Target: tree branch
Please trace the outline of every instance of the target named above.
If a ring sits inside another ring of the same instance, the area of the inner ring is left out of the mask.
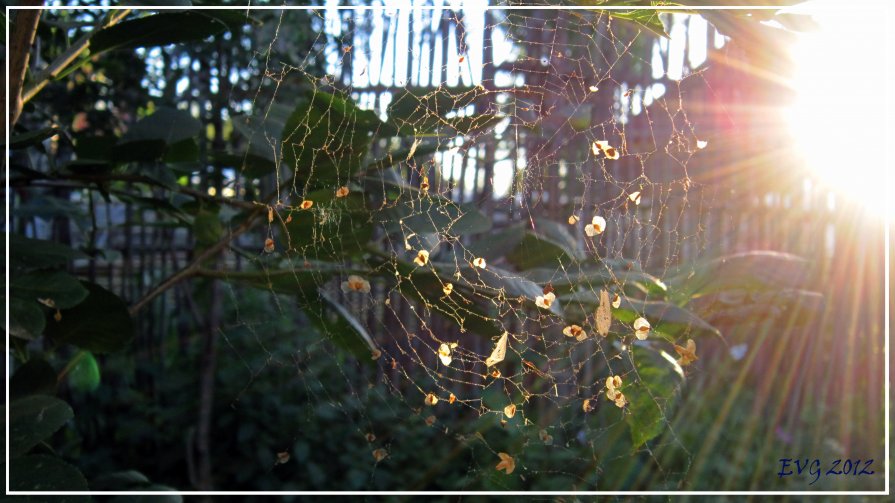
[[[57,57],[49,66],[37,74],[30,85],[26,88],[22,94],[21,103],[27,103],[52,80],[56,78],[65,69],[80,55],[89,48],[89,41],[93,34],[98,30],[115,24],[128,15],[132,11],[129,9],[123,9],[114,11],[110,13],[107,21],[96,26],[94,30],[84,34],[64,52]]]
[[[39,20],[42,10],[22,10],[17,13],[10,37],[9,58],[9,94],[7,98],[7,107],[8,121],[4,127],[11,130],[19,118],[23,104],[21,93],[30,58],[30,50],[34,40]],[[43,0],[27,0],[21,3],[26,6],[39,6],[43,5]],[[4,138],[6,133],[4,128]]]
[[[274,191],[262,200],[265,204],[259,204],[256,209],[247,216],[245,221],[218,242],[205,250],[182,269],[166,279],[129,308],[130,316],[135,316],[138,312],[156,297],[183,280],[198,274],[203,262],[214,256],[228,246],[233,239],[251,229],[259,217],[266,214],[267,204],[277,196],[278,192]],[[291,185],[292,178],[283,185]]]
[[[129,310],[131,316],[135,316],[138,312],[156,297],[181,281],[195,275],[203,262],[213,257],[229,245],[233,239],[252,228],[256,219],[265,212],[263,206],[259,206],[256,210],[248,215],[245,221],[226,236],[210,247],[206,249],[196,257],[185,267],[163,281],[132,306]]]

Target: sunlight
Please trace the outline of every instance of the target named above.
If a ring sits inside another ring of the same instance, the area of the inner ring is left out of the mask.
[[[794,105],[784,112],[791,133],[796,143],[797,154],[820,183],[832,189],[838,196],[859,204],[872,215],[882,216],[886,209],[886,194],[892,194],[893,177],[888,175],[885,157],[886,125],[885,120],[886,52],[885,14],[882,8],[849,11],[824,9],[825,2],[810,2],[804,11],[820,6],[822,10],[811,10],[820,30],[800,35],[798,42],[792,49],[796,65],[793,84],[796,94]]]

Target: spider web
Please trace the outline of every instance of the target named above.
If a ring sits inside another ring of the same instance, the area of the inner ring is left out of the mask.
[[[254,252],[253,263],[265,273],[272,304],[283,319],[295,320],[295,343],[283,347],[272,334],[282,330],[282,321],[258,315],[242,301],[238,280],[228,284],[228,301],[238,321],[221,329],[230,354],[252,376],[231,403],[234,407],[276,368],[291,370],[307,401],[293,431],[277,433],[286,452],[326,422],[346,424],[350,435],[325,439],[334,452],[352,453],[336,462],[362,469],[362,489],[614,489],[638,486],[653,489],[678,487],[692,456],[674,433],[672,401],[646,393],[657,410],[661,435],[638,445],[628,440],[635,403],[619,406],[607,397],[606,378],[617,374],[630,387],[643,381],[637,349],[657,344],[637,341],[630,320],[613,319],[609,337],[598,336],[593,302],[603,290],[626,301],[656,300],[640,283],[648,270],[660,279],[682,261],[705,251],[706,210],[715,198],[687,169],[701,142],[681,100],[681,87],[701,77],[684,62],[680,80],[669,79],[655,62],[670,51],[668,41],[594,11],[435,9],[310,10],[311,27],[290,23],[293,10],[280,13],[267,47],[258,48],[254,61],[266,76],[247,110],[252,132],[245,138],[251,150],[275,153],[274,200],[259,203],[270,216],[266,235],[241,236],[240,244]],[[397,121],[414,133],[394,136],[377,129],[374,140],[356,137],[358,115],[313,112],[285,125],[282,137],[267,129],[290,98],[279,87],[295,80],[308,83],[310,100],[350,99],[387,122],[402,100],[410,100],[412,113]],[[320,51],[298,62],[271,59],[280,38],[293,29],[317,32]],[[388,169],[350,178],[337,168],[347,158],[398,160]],[[368,357],[352,356],[339,346],[347,332],[365,332]],[[494,124],[462,133],[437,124],[486,114]],[[573,285],[548,309],[534,304],[559,285]],[[309,236],[293,237],[285,223],[307,218]],[[536,253],[544,242],[566,250],[564,256],[541,259]],[[495,470],[501,452],[511,455],[516,465],[511,475]],[[369,282],[369,292],[341,288],[351,275]],[[486,365],[505,333],[506,358]],[[322,184],[317,175],[334,165],[338,176]],[[579,340],[562,332],[574,324],[588,334]],[[591,237],[585,230],[604,217],[605,229]],[[507,248],[502,243],[527,232],[525,240]],[[490,228],[476,225],[479,213],[490,218]],[[349,187],[348,197],[333,197],[339,187]],[[328,74],[317,75],[312,68],[322,62]],[[284,289],[300,291],[298,304]],[[619,155],[597,146],[605,140]],[[243,169],[237,183],[251,184]],[[264,252],[266,239],[273,240],[273,252]],[[450,111],[430,104],[452,102]],[[365,211],[350,211],[357,200]],[[358,229],[375,228],[369,237]],[[334,414],[321,418],[321,407]]]

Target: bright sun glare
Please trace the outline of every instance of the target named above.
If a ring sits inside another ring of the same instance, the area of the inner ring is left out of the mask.
[[[891,141],[893,135],[886,132],[886,72],[887,58],[893,57],[890,44],[892,37],[886,33],[887,15],[885,7],[878,3],[868,9],[845,3],[811,2],[797,12],[810,12],[819,26],[819,30],[801,35],[792,49],[796,66],[793,84],[796,94],[794,105],[785,112],[788,125],[795,142],[798,155],[815,175],[816,181],[831,188],[837,197],[857,202],[873,215],[883,216],[886,206],[886,194],[895,195],[893,188],[894,173],[889,174],[886,162],[886,142]],[[890,216],[895,214],[895,203],[889,203]]]

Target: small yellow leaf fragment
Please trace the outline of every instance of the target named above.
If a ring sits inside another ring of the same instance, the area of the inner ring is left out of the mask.
[[[592,147],[592,151],[596,156],[601,151],[607,159],[617,160],[619,156],[618,150],[609,145],[607,141],[603,140],[593,142]]]
[[[696,347],[695,343],[692,339],[688,339],[685,347],[674,344],[673,346],[675,350],[681,357],[676,361],[682,366],[686,366],[699,359],[696,355]]]
[[[549,309],[556,298],[555,294],[553,292],[549,292],[543,295],[536,296],[535,302],[537,307],[545,309]]]
[[[498,455],[501,461],[495,467],[497,471],[504,470],[507,475],[511,474],[515,468],[515,461],[513,457],[508,454],[504,452],[499,452]]]
[[[344,186],[340,187],[336,190],[335,195],[338,198],[342,198],[346,197],[349,193],[349,189],[347,186]]]
[[[486,366],[490,367],[504,360],[506,354],[508,339],[508,332],[504,332],[498,341],[490,356],[485,361]]]
[[[437,404],[439,400],[433,393],[430,393],[426,395],[425,401],[424,401],[426,405],[433,406]]]
[[[425,266],[428,262],[429,256],[429,252],[425,250],[421,250],[417,252],[417,256],[414,258],[414,262],[419,266]]]
[[[617,407],[622,408],[626,405],[626,400],[623,394],[619,389],[622,385],[622,380],[620,376],[616,375],[607,378],[606,383],[606,398],[614,402]]]
[[[569,225],[574,225],[578,223],[580,219],[579,218],[577,215],[572,215],[568,217],[568,221]]]
[[[484,258],[478,257],[472,261],[472,265],[477,268],[484,269],[486,268],[486,261]]]
[[[645,318],[639,317],[634,321],[633,325],[636,337],[640,340],[645,340],[648,336],[651,328],[650,324]]]
[[[268,222],[271,223],[273,222],[274,218],[274,211],[273,207],[268,207]]]
[[[614,400],[615,405],[620,408],[622,408],[627,404],[626,399],[623,393],[619,392],[617,392],[617,394]]]
[[[439,358],[444,365],[448,366],[452,363],[451,349],[450,345],[446,344],[447,343],[442,343],[439,348],[437,353]]]
[[[379,448],[371,452],[376,462],[380,462],[384,460],[388,455],[388,451],[383,448]]]
[[[309,200],[303,200],[299,207],[303,210],[311,209],[310,208],[314,205],[313,201]]]
[[[629,194],[628,199],[636,205],[639,205],[641,202],[641,193],[640,191],[636,191]]]
[[[598,334],[604,337],[608,336],[611,325],[612,316],[610,307],[608,293],[606,290],[601,290],[600,295],[600,303],[596,312],[596,325]]]
[[[591,223],[585,227],[585,234],[589,237],[593,237],[604,232],[607,224],[605,219],[601,216],[594,216]]]
[[[273,239],[271,238],[266,238],[264,246],[264,250],[266,253],[270,253],[274,252],[275,248],[275,243]]]
[[[453,404],[457,399],[456,395],[452,393],[451,393],[449,397],[449,404]]]
[[[582,410],[586,413],[592,412],[595,409],[596,405],[593,400],[589,399],[585,399],[582,404]]]
[[[621,302],[621,298],[619,294],[615,293],[612,300],[611,306],[616,309],[620,308]]]
[[[506,406],[505,407],[503,411],[506,417],[509,418],[513,418],[516,412],[516,405],[514,404],[510,404]]]
[[[443,287],[443,292],[445,296],[448,296],[452,293],[453,289],[453,284],[451,283],[446,283]]]
[[[572,325],[566,326],[563,330],[563,334],[569,337],[573,337],[577,338],[582,337],[586,337],[586,333],[583,328],[578,325]]]
[[[358,275],[349,275],[348,280],[341,283],[341,288],[343,292],[348,293],[352,292],[369,293],[371,289],[370,282]]]
[[[607,378],[606,383],[606,389],[616,389],[621,387],[623,383],[622,379],[619,375],[614,375]]]

